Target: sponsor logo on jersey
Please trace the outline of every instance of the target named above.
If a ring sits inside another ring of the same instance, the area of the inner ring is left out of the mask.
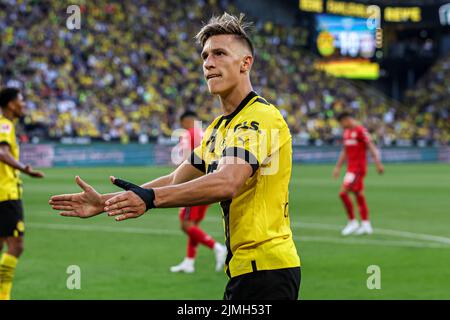
[[[235,132],[239,129],[250,129],[255,131],[259,131],[259,122],[254,121],[245,121],[242,123],[237,124],[234,128],[234,132]],[[250,124],[248,123],[250,122]]]
[[[3,124],[1,124],[0,127],[0,133],[5,133],[7,134],[11,132],[11,126],[9,124],[5,123]]]

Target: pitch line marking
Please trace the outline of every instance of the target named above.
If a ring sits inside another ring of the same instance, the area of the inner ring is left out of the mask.
[[[450,243],[450,238],[439,236],[432,235],[428,234],[415,233],[406,231],[394,230],[392,229],[374,228],[374,232],[377,234],[387,235],[405,238],[417,240],[423,240],[436,242],[449,245]],[[332,225],[316,223],[309,223],[305,222],[303,223],[297,223],[293,224],[293,227],[298,228],[305,228],[323,230],[334,230],[338,231],[339,227]]]
[[[374,228],[374,233],[379,234],[393,236],[410,239],[419,240],[423,240],[437,242],[443,244],[450,245],[450,238],[446,237],[427,234],[417,233],[405,231],[389,229],[379,228]],[[341,227],[336,225],[318,223],[308,222],[297,222],[295,223],[291,223],[291,227],[299,229],[308,229],[323,230],[340,231]],[[218,219],[211,217],[206,217],[205,220],[214,221],[218,221]]]
[[[116,227],[93,225],[62,224],[56,223],[32,223],[27,224],[30,228],[53,230],[91,231],[96,232],[107,232],[114,233],[135,234],[158,235],[185,236],[182,232],[177,230],[147,228],[125,227]],[[440,244],[426,243],[414,241],[397,241],[355,238],[339,238],[315,236],[294,236],[294,241],[305,242],[319,242],[343,244],[370,245],[388,246],[397,247],[431,248],[450,248],[450,246]],[[218,232],[209,233],[217,238],[224,235]]]

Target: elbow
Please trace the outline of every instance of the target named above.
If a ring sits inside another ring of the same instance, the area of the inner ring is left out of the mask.
[[[220,186],[219,195],[220,201],[228,200],[233,198],[236,197],[237,193],[238,193],[239,187],[236,183],[236,181],[230,177],[225,175],[221,175],[221,183],[218,185]]]
[[[237,194],[237,190],[231,186],[226,186],[228,187],[222,188],[224,189],[221,193],[221,201],[226,200],[233,199]]]
[[[173,172],[169,174],[168,179],[168,185],[174,185],[175,183],[175,175]]]
[[[211,175],[215,175],[214,187],[215,185],[213,198],[214,197],[216,201],[225,201],[231,199],[235,196],[236,192],[231,178],[227,175],[220,171],[216,171],[216,172]]]

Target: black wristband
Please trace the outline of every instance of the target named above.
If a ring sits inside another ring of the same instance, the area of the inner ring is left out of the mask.
[[[146,205],[146,210],[150,209],[155,208],[154,202],[155,196],[153,189],[146,189],[127,181],[120,179],[116,178],[113,183],[114,184],[119,187],[123,189],[128,191],[129,190],[133,192],[139,196],[144,202]]]

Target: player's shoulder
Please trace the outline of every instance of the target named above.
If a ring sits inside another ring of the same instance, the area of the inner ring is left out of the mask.
[[[196,135],[202,135],[203,133],[203,128],[201,127],[194,127],[193,130],[194,128],[193,133]]]
[[[222,121],[223,115],[216,117],[208,126],[205,131],[207,131],[212,129],[218,124]]]
[[[359,124],[361,125],[358,125],[357,130],[359,134],[366,136],[370,136],[368,129],[363,125]]]
[[[199,132],[200,131],[197,131],[201,129],[196,127],[192,127],[188,129],[187,128],[187,132],[189,136],[193,136]]]
[[[271,114],[276,115],[280,114],[281,115],[277,107],[271,103],[266,99],[263,97],[258,95],[248,108],[248,112],[253,113],[251,114],[267,115]]]
[[[359,137],[364,140],[363,141],[367,142],[371,140],[371,136],[367,128],[364,126],[360,124],[361,125],[358,125],[356,129],[358,137]]]
[[[208,137],[212,136],[217,128],[216,128],[222,121],[223,116],[218,116],[203,130],[201,135],[203,138],[204,139]]]
[[[358,131],[363,132],[367,132],[367,128],[363,125],[361,124],[359,124],[354,128]]]
[[[287,126],[281,113],[277,107],[266,99],[258,95],[248,108],[247,107],[241,117],[245,118],[257,120],[263,122],[267,126],[275,126],[273,127]]]
[[[8,119],[2,116],[0,116],[0,133],[7,134],[11,133],[14,129],[14,124]]]

